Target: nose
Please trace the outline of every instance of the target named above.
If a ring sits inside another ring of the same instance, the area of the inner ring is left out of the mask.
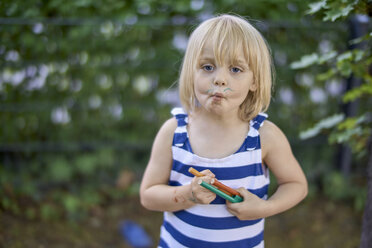
[[[218,70],[216,73],[214,80],[213,85],[218,86],[227,86],[227,82],[225,74],[223,71],[224,70]]]
[[[221,86],[219,87],[224,86],[228,85],[227,84],[224,80],[217,79],[219,80],[215,80],[213,84],[216,86]]]

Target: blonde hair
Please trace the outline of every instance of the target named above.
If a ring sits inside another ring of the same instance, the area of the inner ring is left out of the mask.
[[[273,67],[270,52],[265,40],[259,32],[246,20],[241,17],[230,15],[220,15],[202,22],[191,34],[183,61],[180,74],[179,83],[179,93],[181,102],[183,106],[188,113],[192,112],[198,105],[194,90],[194,77],[198,62],[203,48],[207,40],[211,40],[216,60],[220,62],[227,56],[234,59],[241,53],[241,48],[243,48],[244,56],[248,63],[253,73],[254,83],[257,89],[249,92],[245,100],[241,105],[239,109],[239,116],[242,120],[247,121],[251,120],[260,112],[266,111],[270,102],[273,77]]]

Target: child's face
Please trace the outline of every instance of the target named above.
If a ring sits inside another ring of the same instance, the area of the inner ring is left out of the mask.
[[[244,101],[249,91],[255,90],[255,84],[253,84],[253,74],[249,67],[248,63],[245,58],[242,49],[239,56],[233,61],[229,58],[224,58],[220,65],[216,60],[211,42],[210,41],[205,44],[201,54],[200,59],[197,63],[194,79],[194,89],[196,97],[201,106],[210,111],[218,114],[222,114],[238,112],[240,106]]]

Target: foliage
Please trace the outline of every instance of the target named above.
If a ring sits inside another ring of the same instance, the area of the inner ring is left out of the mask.
[[[138,183],[132,183],[126,190],[115,188],[116,182],[123,168],[134,172],[137,182],[148,158],[152,141],[161,124],[169,117],[170,107],[175,104],[176,82],[188,35],[197,23],[215,14],[232,12],[248,18],[263,34],[270,44],[277,72],[277,80],[269,113],[270,119],[280,126],[294,145],[294,153],[303,154],[301,164],[307,172],[321,170],[334,149],[318,141],[317,146],[324,154],[317,156],[305,156],[312,147],[299,143],[297,136],[299,130],[337,108],[337,100],[334,96],[329,102],[311,100],[306,88],[316,83],[308,72],[288,70],[288,61],[294,61],[300,53],[304,54],[319,48],[319,38],[323,43],[332,42],[334,50],[343,49],[339,40],[345,40],[346,32],[342,25],[325,25],[301,16],[309,1],[214,1],[208,0],[154,1],[150,0],[132,1],[111,0],[106,2],[89,0],[77,1],[8,0],[0,2],[0,86],[0,122],[4,124],[0,130],[0,209],[31,218],[58,218],[64,216],[74,219],[98,205],[104,205],[111,199],[138,192]],[[307,111],[322,105],[327,111]]]
[[[309,6],[310,9],[306,12],[309,14],[313,14],[321,12],[324,14],[323,21],[334,21],[342,17],[347,17],[352,11],[356,9],[357,6],[365,5],[366,7],[367,3],[366,1],[352,0],[322,0],[322,1],[311,3]]]
[[[348,201],[353,208],[359,212],[363,209],[365,205],[365,201],[367,190],[361,183],[352,183],[345,181],[345,176],[341,172],[337,171],[330,171],[323,179],[323,185],[326,185],[323,192],[326,197],[334,201]],[[353,178],[351,181],[353,180],[357,182],[359,178]]]
[[[372,63],[372,57],[371,50],[362,48],[342,52],[334,50],[322,55],[315,53],[303,56],[300,61],[291,63],[291,69],[300,69],[308,67],[312,65],[328,65],[330,68],[326,71],[317,75],[317,80],[324,82],[331,79],[341,80],[340,78],[353,76],[363,80],[362,84],[348,91],[344,94],[342,99],[345,104],[358,99],[362,100],[367,99],[372,95],[372,77],[369,72],[369,68]],[[364,109],[362,113],[357,117],[350,117],[346,118],[342,121],[336,121],[332,124],[325,127],[333,129],[330,138],[330,142],[343,143],[349,143],[358,156],[363,156],[367,154],[366,147],[368,137],[370,136],[372,130],[370,126],[371,121],[370,110]],[[328,1],[324,0],[310,5],[311,10],[307,12],[311,14],[324,11],[324,21],[330,20],[334,21],[344,16],[348,16],[351,10],[357,10],[367,12],[366,3],[362,1]],[[322,124],[332,117],[327,117],[327,119],[321,121],[312,128],[300,134],[301,138],[308,138],[316,135],[323,129]],[[357,45],[361,43],[367,43],[367,47],[370,47],[372,39],[372,31],[362,37],[350,41],[350,45]]]
[[[372,119],[371,113],[372,77],[370,71],[372,60],[372,55],[370,50],[372,38],[371,26],[369,25],[367,34],[349,41],[349,45],[353,50],[340,50],[332,49],[323,54],[317,53],[312,53],[309,55],[305,55],[298,61],[292,63],[291,68],[297,70],[305,69],[316,66],[323,68],[316,76],[317,81],[324,84],[331,81],[342,81],[344,77],[349,79],[358,78],[363,82],[351,89],[347,89],[341,98],[344,104],[355,101],[359,101],[359,110],[356,116],[345,116],[343,113],[333,114],[338,111],[329,111],[327,116],[316,123],[313,127],[301,132],[300,139],[308,139],[316,136],[324,132],[328,132],[328,140],[330,144],[348,144],[358,159],[366,158],[368,152],[367,143],[372,131],[371,125]],[[368,19],[369,6],[367,1],[349,0],[323,0],[309,5],[308,14],[318,14],[323,16],[323,21],[334,21],[351,16],[351,14],[365,14],[359,18]],[[334,186],[330,188],[337,199],[338,198],[354,196],[359,207],[362,208],[364,204],[359,203],[364,199],[365,190],[362,195],[356,190],[352,192],[343,187],[351,187],[341,175],[333,173],[331,177],[326,180],[325,184]],[[338,197],[337,192],[342,196]]]

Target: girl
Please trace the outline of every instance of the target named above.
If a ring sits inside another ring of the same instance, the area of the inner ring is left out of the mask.
[[[149,210],[164,211],[164,220],[161,230],[159,247],[235,247],[264,247],[263,235],[264,218],[280,213],[296,205],[307,195],[307,181],[298,163],[293,155],[289,144],[285,136],[275,124],[265,120],[268,116],[261,112],[267,110],[269,104],[272,82],[271,57],[265,41],[257,30],[241,17],[229,15],[222,15],[210,19],[199,25],[191,35],[184,58],[179,81],[179,92],[183,109],[177,108],[172,111],[174,117],[165,122],[155,138],[150,159],[144,174],[140,190],[141,204]],[[228,202],[198,184],[199,179],[211,184],[215,178],[227,186],[236,188],[245,200],[239,203]],[[278,188],[271,197],[267,197],[269,181],[268,169],[274,174],[278,183]],[[199,178],[194,177],[187,171],[191,166],[200,171],[206,176]]]

